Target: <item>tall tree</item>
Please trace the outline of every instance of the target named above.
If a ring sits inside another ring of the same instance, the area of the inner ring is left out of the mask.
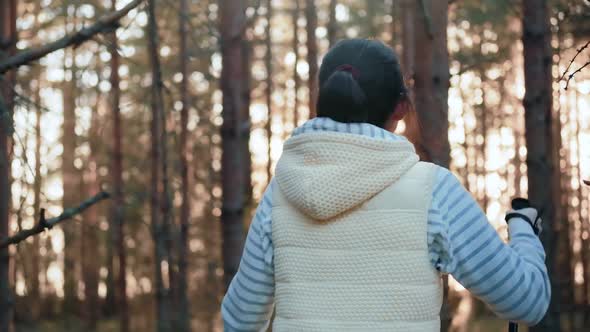
[[[328,37],[329,47],[331,48],[336,42],[337,29],[336,8],[337,4],[337,0],[330,0],[329,5],[329,18],[327,31],[328,33]]]
[[[481,177],[483,185],[481,189],[481,198],[480,203],[485,214],[488,210],[489,201],[487,193],[487,175],[488,173],[486,164],[487,160],[488,146],[487,144],[488,140],[489,124],[488,113],[489,109],[486,103],[486,84],[487,80],[485,68],[482,66],[477,70],[481,83],[480,87],[482,95],[481,104],[477,105],[478,113],[478,125],[480,129],[480,134],[482,138],[481,144],[481,148],[476,150],[478,153],[478,157],[476,163],[476,172],[478,180]],[[479,184],[476,188],[480,191]]]
[[[399,50],[398,45],[399,47],[401,41],[397,40],[398,33],[397,33],[400,23],[398,20],[401,16],[399,12],[401,8],[399,1],[395,1],[391,0],[390,10],[391,22],[389,26],[390,35],[390,39],[389,44],[397,53]]]
[[[378,10],[377,6],[381,4],[381,2],[372,0],[366,0],[367,22],[368,34],[370,38],[379,38],[378,34],[379,30],[377,24],[377,10]]]
[[[552,297],[558,297],[561,322],[565,324],[573,324],[572,316],[574,301],[574,287],[572,275],[574,266],[572,264],[572,252],[573,248],[570,239],[570,232],[571,228],[568,216],[569,212],[569,203],[566,195],[571,196],[571,172],[572,166],[569,158],[561,158],[569,154],[567,151],[568,147],[562,145],[562,124],[560,119],[561,107],[557,106],[552,111],[552,116],[551,123],[552,129],[551,158],[553,163],[552,176],[553,181],[552,204],[555,208],[554,212],[553,223],[557,229],[556,257],[556,271],[560,285],[560,289],[561,293],[552,295]],[[564,165],[563,170],[561,167],[562,161]]]
[[[8,237],[9,233],[9,214],[11,195],[10,168],[10,150],[13,128],[12,117],[14,94],[15,70],[5,75],[0,74],[0,238]],[[17,12],[17,0],[1,0],[0,5],[0,59],[15,53],[17,34],[16,26]],[[9,268],[10,263],[9,250],[0,248],[0,331],[12,331],[13,307],[13,299],[10,285]]]
[[[414,84],[415,106],[421,128],[419,141],[416,148],[422,157],[444,167],[448,167],[450,160],[450,150],[448,138],[448,106],[447,101],[450,75],[449,71],[447,41],[447,19],[448,1],[422,0],[415,11],[414,31],[415,35],[414,44]]]
[[[64,209],[76,205],[79,199],[80,179],[81,179],[80,172],[74,165],[77,142],[77,135],[75,130],[76,124],[76,103],[78,90],[77,85],[76,49],[68,49],[64,51],[64,71],[65,75],[62,83],[63,109],[62,144],[63,148],[62,157],[62,170],[63,192],[62,205]],[[67,227],[63,227],[64,237],[64,302],[63,300],[64,311],[69,313],[76,312],[77,306],[77,287],[79,263],[80,243],[78,240],[80,234],[76,224],[72,224]],[[74,4],[74,19],[65,18],[66,35],[72,29],[76,27],[76,16],[77,9]],[[68,60],[72,61],[68,66]],[[68,5],[65,5],[67,10]]]
[[[414,27],[415,7],[416,5],[414,0],[402,0],[400,7],[403,14],[401,15],[402,19],[401,26],[402,24],[402,57],[401,61],[405,79],[409,84],[413,84],[414,75],[414,71],[415,38]]]
[[[554,163],[552,159],[554,146],[554,134],[552,122],[552,82],[551,67],[552,61],[550,25],[548,11],[548,4],[546,0],[522,0],[523,30],[522,38],[524,49],[525,95],[523,102],[525,113],[525,137],[528,154],[527,159],[528,193],[532,206],[544,207],[541,214],[546,231],[541,233],[541,239],[547,255],[547,266],[551,282],[552,295],[549,310],[539,325],[531,328],[531,331],[558,331],[560,327],[560,320],[558,304],[560,297],[559,276],[556,270],[556,255],[555,251],[559,236],[555,218],[555,210],[552,197],[556,184],[553,171]]]
[[[36,76],[37,76],[34,95],[36,104],[35,111],[36,118],[35,127],[35,148],[34,153],[35,157],[33,191],[34,198],[33,207],[33,220],[38,221],[40,216],[41,196],[42,179],[41,172],[41,122],[42,118],[41,103],[41,97],[40,93],[41,87],[41,76],[39,72]],[[39,299],[40,295],[40,285],[39,281],[41,268],[40,253],[40,242],[38,237],[33,237],[33,249],[31,267],[32,280],[31,287],[31,298],[35,299]],[[31,305],[31,315],[34,321],[39,318],[40,310],[40,304],[38,300],[35,300]]]
[[[163,84],[159,52],[159,36],[156,15],[156,0],[148,0],[148,44],[149,54],[152,71],[152,99],[151,103],[152,115],[151,136],[152,136],[151,167],[152,178],[151,183],[152,192],[151,203],[152,232],[155,244],[155,256],[157,320],[157,331],[162,332],[173,331],[170,292],[171,273],[170,248],[170,199],[168,190],[165,114],[163,94]]]
[[[293,22],[293,31],[292,46],[295,57],[294,62],[293,72],[294,80],[294,88],[293,121],[293,127],[296,128],[299,123],[299,98],[298,94],[301,83],[301,78],[297,70],[300,58],[299,55],[299,31],[298,22],[300,14],[300,0],[293,0],[295,6],[293,12],[292,18]]]
[[[127,297],[126,270],[127,272],[126,261],[124,215],[123,181],[122,176],[123,169],[122,140],[120,106],[120,100],[121,96],[119,70],[120,60],[120,56],[118,52],[118,42],[115,30],[110,35],[109,51],[111,56],[110,63],[110,105],[112,116],[112,142],[111,171],[112,193],[111,218],[111,226],[116,254],[118,266],[117,272],[116,293],[117,309],[119,317],[119,326],[121,332],[129,332],[129,313]],[[116,0],[111,0],[111,7],[113,11],[116,10]]]
[[[99,315],[98,280],[99,282],[99,266],[96,257],[96,249],[99,245],[97,232],[99,215],[97,209],[88,209],[83,214],[83,223],[81,223],[82,233],[81,249],[82,257],[82,274],[84,282],[84,292],[85,296],[83,308],[83,314],[86,331],[96,331]],[[87,162],[84,168],[82,189],[86,192],[88,196],[92,196],[101,191],[98,175],[98,163],[97,165],[98,146],[100,139],[98,128],[100,122],[97,112],[93,112],[91,120],[91,126],[89,130],[88,141],[90,147],[90,151]]]
[[[413,3],[414,11],[414,36],[413,47],[414,51],[413,70],[413,79],[414,99],[418,121],[420,129],[414,140],[417,151],[423,160],[430,161],[444,167],[448,168],[450,163],[450,147],[448,137],[448,112],[449,66],[447,43],[448,0],[421,0]],[[441,331],[447,331],[450,324],[451,317],[449,313],[448,301],[444,301],[441,313]],[[445,275],[444,280],[444,291],[445,299],[448,299],[448,281]]]
[[[316,115],[316,105],[318,93],[318,51],[316,38],[317,20],[317,14],[314,0],[306,0],[305,16],[306,20],[306,25],[307,39],[306,43],[307,47],[307,60],[309,69],[308,74],[309,100],[309,118],[314,118]]]
[[[265,127],[268,143],[268,147],[267,154],[268,158],[267,169],[267,180],[269,184],[272,176],[272,156],[271,152],[272,132],[272,116],[273,114],[272,109],[273,75],[272,53],[271,20],[272,22],[273,9],[272,0],[267,0],[266,23],[266,33],[265,44],[266,48],[264,61],[266,70],[266,95],[267,119]]]
[[[180,236],[178,246],[178,285],[177,299],[178,308],[177,317],[178,315],[176,330],[186,332],[190,330],[190,318],[188,294],[188,247],[189,224],[191,216],[189,191],[191,186],[189,167],[190,167],[188,155],[190,149],[188,146],[188,124],[190,97],[189,94],[189,75],[188,64],[190,60],[187,45],[187,39],[189,32],[189,24],[188,20],[189,10],[187,0],[180,0],[179,21],[180,57],[179,70],[182,75],[182,79],[180,83],[180,97],[182,105],[180,113],[180,124],[181,128],[180,137],[180,155],[181,189],[182,204],[180,210]]]
[[[582,120],[581,109],[576,109],[576,129],[575,134],[577,165],[577,172],[579,184],[578,186],[577,195],[578,200],[577,217],[580,223],[580,232],[581,244],[580,253],[583,270],[582,299],[584,314],[584,320],[583,324],[587,327],[590,327],[590,297],[589,293],[590,287],[590,241],[589,237],[590,233],[590,226],[588,221],[584,220],[584,185],[582,177],[581,158],[582,160],[581,145],[581,140],[580,140]],[[575,90],[576,102],[577,106],[577,100],[578,90]]]
[[[222,212],[221,217],[223,242],[222,247],[222,253],[224,269],[224,280],[226,289],[237,271],[244,242],[244,226],[243,221],[245,205],[244,200],[244,191],[247,184],[243,170],[244,162],[249,151],[245,149],[244,141],[248,137],[242,126],[248,121],[243,112],[244,105],[243,90],[244,78],[249,76],[243,60],[243,46],[245,19],[245,9],[243,1],[220,0],[219,5],[220,22],[219,27],[221,38],[222,70],[220,83],[223,96],[223,122],[221,130],[222,142],[222,164],[221,168],[222,188]]]
[[[33,77],[35,77],[34,95],[35,109],[35,147],[34,154],[35,158],[33,188],[33,220],[38,221],[40,216],[41,194],[42,179],[41,172],[41,122],[42,115],[41,104],[41,83],[42,77],[40,68],[33,69]],[[30,294],[32,299],[40,299],[40,267],[41,263],[40,258],[40,242],[38,237],[33,237],[31,268],[31,277]],[[30,305],[32,319],[36,321],[39,318],[41,305],[38,300],[34,300]],[[39,15],[41,8],[40,2],[35,3],[35,27],[40,24]]]
[[[553,133],[552,152],[554,189],[552,193],[553,206],[555,206],[554,217],[554,225],[559,228],[556,246],[556,270],[558,270],[561,293],[552,296],[559,296],[561,320],[564,324],[564,328],[573,327],[574,321],[575,287],[574,280],[575,264],[572,263],[575,255],[569,233],[574,229],[574,223],[570,221],[570,199],[573,195],[572,180],[572,174],[573,166],[570,158],[565,156],[571,156],[570,144],[562,145],[562,128],[567,126],[567,122],[562,123],[562,117],[568,118],[566,111],[559,102],[562,91],[548,91],[555,94],[555,100],[549,99],[555,104],[552,108],[552,120],[551,124]],[[557,20],[555,37],[557,41],[557,47],[551,47],[552,58],[556,58],[549,70],[559,71],[563,39],[563,22]],[[572,135],[569,130],[564,133]],[[549,35],[550,40],[554,37]]]
[[[240,108],[241,119],[241,127],[240,131],[242,148],[243,154],[242,155],[244,162],[243,166],[244,178],[245,183],[243,196],[244,196],[245,215],[249,215],[248,211],[253,202],[252,195],[253,191],[252,178],[252,161],[249,147],[251,127],[250,116],[251,90],[252,72],[251,68],[252,48],[252,41],[246,35],[246,30],[252,30],[258,16],[256,13],[252,19],[246,21],[246,25],[242,34],[241,44],[242,48],[241,53],[243,73],[242,93],[241,96],[242,100]]]

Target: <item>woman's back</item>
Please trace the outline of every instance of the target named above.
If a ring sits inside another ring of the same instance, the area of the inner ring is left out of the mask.
[[[287,141],[275,175],[277,186],[272,195],[272,239],[274,251],[276,314],[273,327],[274,331],[358,331],[364,329],[387,331],[439,331],[440,320],[438,316],[442,299],[442,287],[439,274],[430,263],[426,239],[427,217],[435,171],[434,165],[419,162],[411,144],[405,140],[389,141],[348,134],[321,132],[297,136]]]
[[[407,112],[408,101],[396,58],[391,50],[375,41],[354,40],[341,42],[326,55],[320,74],[321,89],[318,104],[318,117],[297,128],[286,143],[273,180],[267,188],[251,225],[239,269],[223,301],[222,312],[226,331],[259,331],[267,328],[272,311],[276,309],[274,328],[278,331],[438,331],[442,291],[440,277],[442,273],[450,274],[501,317],[530,324],[538,322],[547,310],[550,294],[544,251],[537,236],[538,226],[525,220],[537,221],[534,209],[518,210],[509,223],[510,245],[503,243],[476,202],[449,171],[435,165],[419,162],[411,142],[390,132]]]

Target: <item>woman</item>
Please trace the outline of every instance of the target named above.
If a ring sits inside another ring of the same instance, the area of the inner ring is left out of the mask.
[[[320,89],[317,106],[318,117],[297,128],[285,145],[273,179],[265,192],[249,231],[239,270],[231,283],[222,305],[222,314],[226,331],[258,331],[266,329],[274,307],[273,331],[440,331],[440,314],[443,292],[440,274],[450,274],[503,318],[531,325],[535,324],[545,315],[550,299],[550,286],[544,261],[545,253],[537,235],[541,231],[536,209],[528,208],[512,211],[508,218],[510,244],[503,243],[474,199],[448,170],[419,160],[412,145],[406,138],[393,134],[397,124],[411,109],[398,60],[392,49],[375,40],[352,39],[340,42],[327,53],[320,68]]]

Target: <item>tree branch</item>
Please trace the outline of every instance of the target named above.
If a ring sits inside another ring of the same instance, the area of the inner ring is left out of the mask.
[[[576,50],[576,54],[574,56],[570,61],[567,67],[562,75],[559,79],[558,81],[559,81],[563,80],[572,65],[579,54],[581,54],[583,50],[587,48],[590,44],[590,41],[589,41],[579,49]]]
[[[115,28],[119,20],[129,12],[140,4],[144,0],[133,0],[126,6],[120,10],[105,15],[100,18],[91,26],[84,28],[73,34],[67,35],[60,39],[55,41],[35,48],[31,48],[20,52],[0,62],[0,75],[10,70],[14,69],[31,62],[37,60],[54,51],[71,46],[77,46],[87,41],[97,34],[103,32],[108,32]]]
[[[102,200],[109,198],[111,195],[103,190],[96,195],[84,201],[77,207],[65,209],[60,215],[54,218],[46,219],[45,216],[45,209],[40,209],[40,217],[38,222],[32,229],[23,230],[12,236],[0,240],[0,249],[6,248],[12,244],[17,244],[29,237],[42,232],[46,229],[50,229],[55,225],[65,220],[69,219],[82,212],[91,206]]]
[[[570,82],[574,77],[577,73],[581,72],[584,68],[590,65],[590,61],[587,62],[576,70],[570,74],[568,76],[566,83],[566,85],[564,89],[567,90]]]

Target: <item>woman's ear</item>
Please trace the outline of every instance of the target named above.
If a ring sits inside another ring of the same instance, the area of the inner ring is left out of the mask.
[[[410,108],[410,104],[405,100],[401,100],[396,106],[394,111],[392,115],[392,120],[395,121],[399,121],[403,119],[409,112]]]

